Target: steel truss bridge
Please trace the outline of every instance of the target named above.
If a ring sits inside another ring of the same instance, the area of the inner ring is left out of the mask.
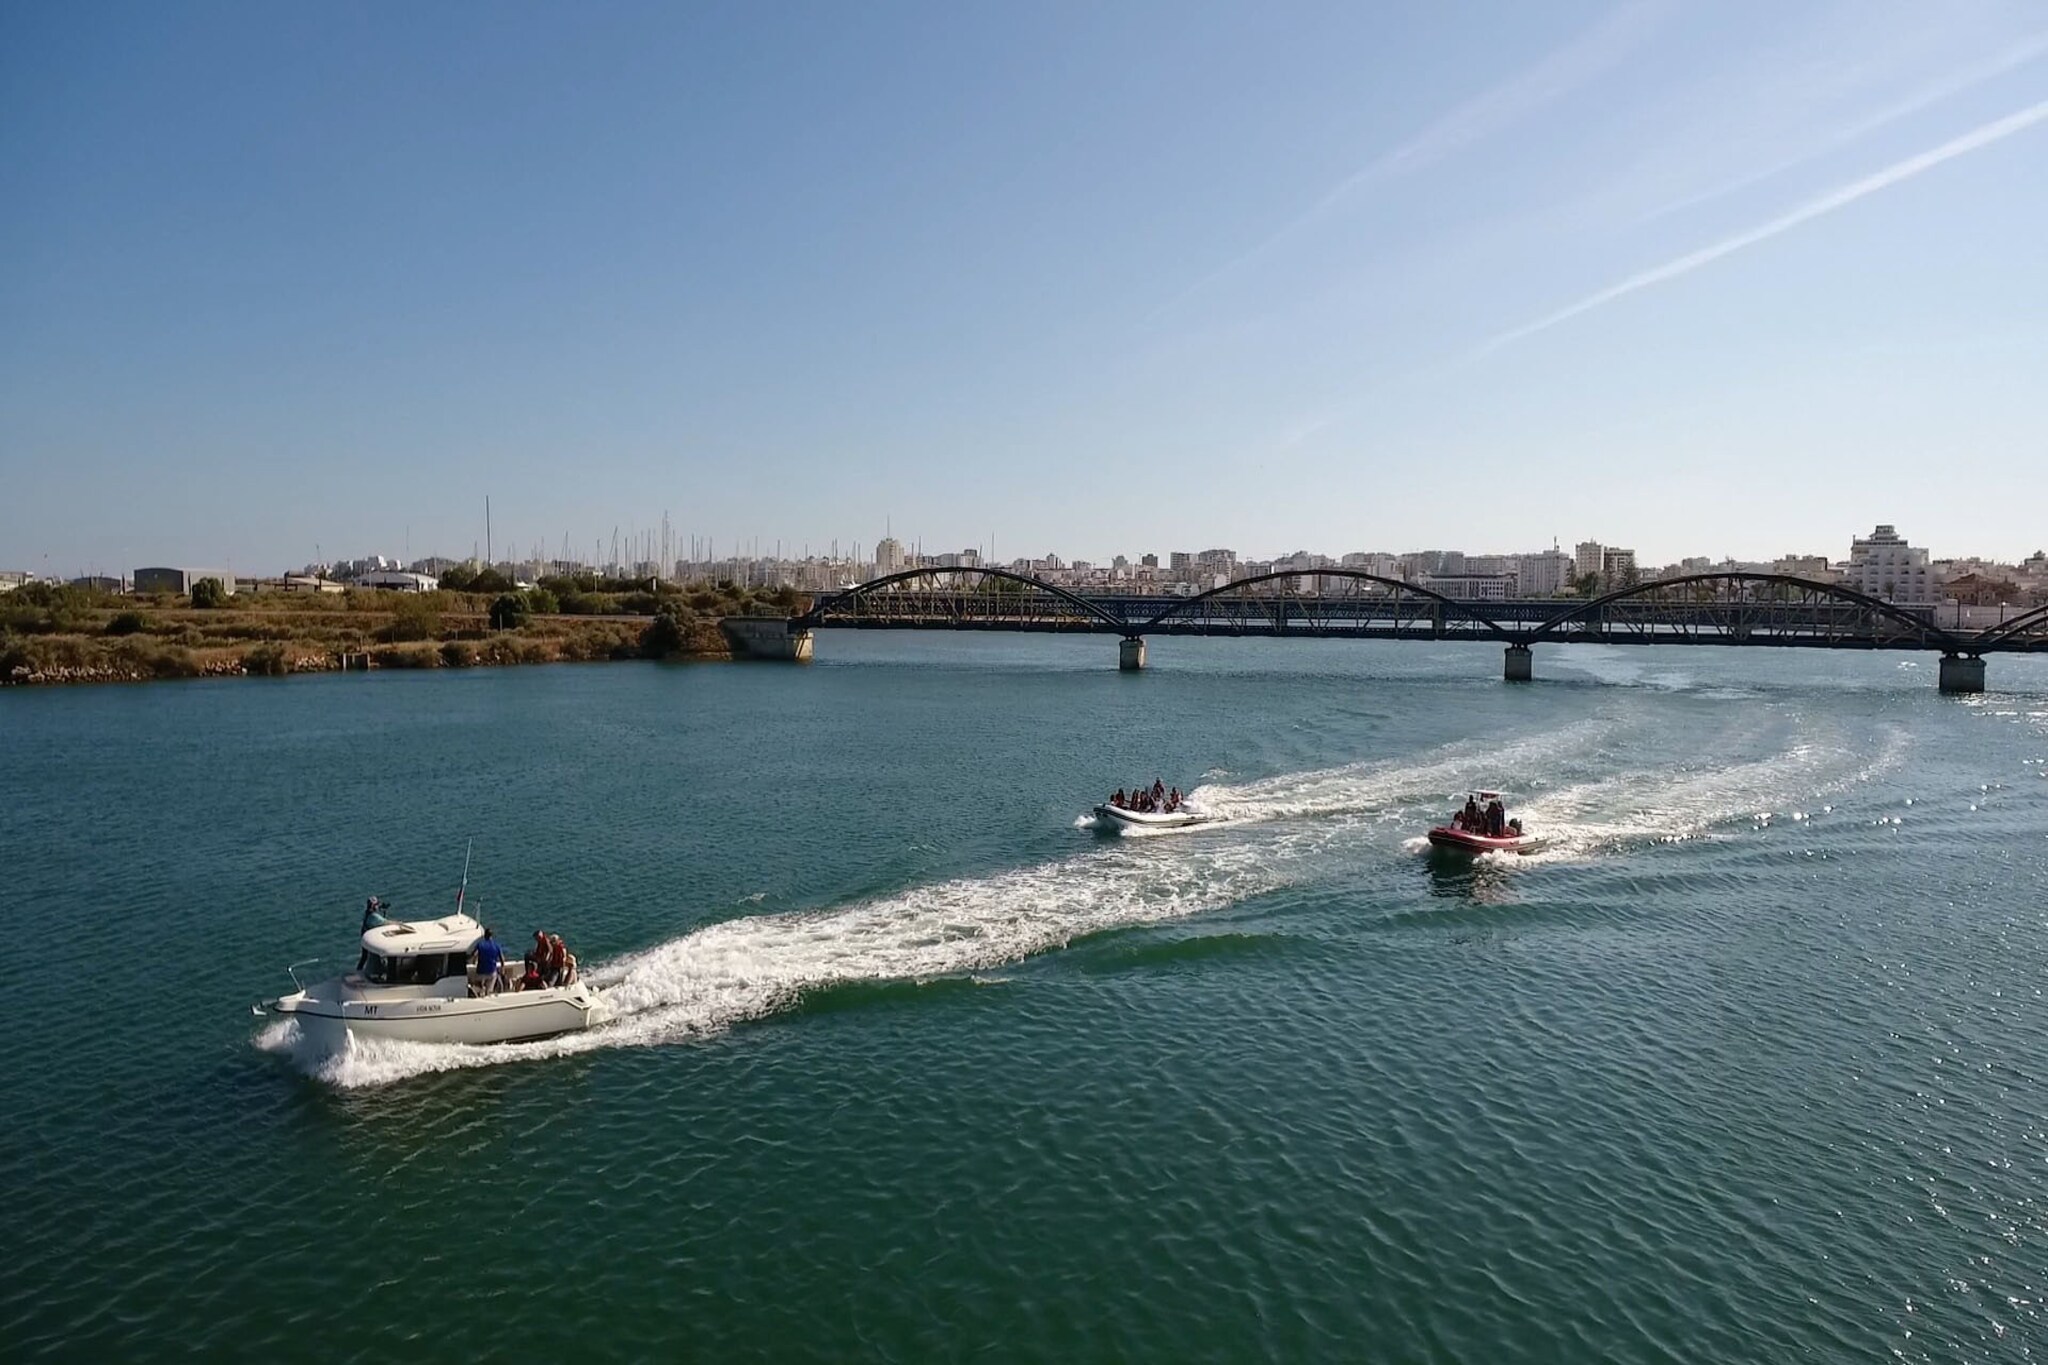
[[[1540,643],[1648,644],[1932,651],[1941,654],[1943,690],[1981,691],[1985,654],[2048,651],[2048,606],[2038,607],[1984,630],[1954,630],[1934,625],[1931,610],[1902,607],[1834,584],[1775,574],[1705,573],[1647,582],[1579,602],[1554,599],[1459,600],[1408,582],[1350,569],[1268,573],[1191,596],[1080,593],[1013,571],[990,568],[926,568],[888,575],[818,599],[810,610],[786,623],[792,636],[823,628],[979,630],[1113,634],[1123,638],[1122,666],[1143,667],[1143,638],[1154,635],[1491,641],[1506,646],[1509,679],[1530,677],[1530,649]]]

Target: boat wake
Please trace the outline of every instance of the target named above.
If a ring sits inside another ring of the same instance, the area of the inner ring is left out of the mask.
[[[1159,923],[1234,905],[1286,887],[1356,874],[1358,860],[1423,841],[1387,833],[1444,814],[1450,794],[1487,782],[1529,794],[1516,809],[1552,841],[1542,852],[1506,856],[1522,866],[1579,858],[1616,844],[1681,839],[1785,800],[1813,798],[1873,775],[1898,760],[1908,740],[1896,732],[1875,759],[1827,738],[1763,746],[1767,756],[1686,771],[1660,767],[1608,776],[1629,724],[1609,715],[1495,746],[1459,742],[1420,756],[1199,788],[1191,795],[1220,819],[1203,840],[1119,839],[1049,863],[907,889],[894,895],[814,912],[756,915],[718,922],[586,972],[598,992],[600,1022],[585,1031],[538,1042],[482,1046],[352,1042],[343,1052],[311,1054],[290,1020],[273,1022],[255,1040],[322,1081],[345,1088],[383,1085],[430,1073],[702,1038],[789,1009],[810,993],[865,981],[915,981],[980,974],[1106,930]],[[1761,735],[1744,734],[1730,740],[1754,753]]]

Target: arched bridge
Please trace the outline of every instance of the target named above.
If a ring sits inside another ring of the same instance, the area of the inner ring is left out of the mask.
[[[1941,655],[1943,690],[1981,691],[1986,653],[2048,651],[2048,605],[1988,628],[1968,630],[1938,626],[1932,609],[1899,606],[1839,585],[1779,574],[1714,572],[1641,583],[1586,600],[1520,599],[1477,601],[1457,599],[1417,584],[1353,569],[1272,572],[1188,596],[1133,592],[1081,593],[1006,569],[930,567],[896,572],[818,599],[808,611],[771,629],[805,640],[819,628],[987,630],[1116,634],[1123,637],[1119,663],[1129,669],[1144,666],[1144,638],[1153,634],[1495,641],[1507,648],[1506,676],[1516,681],[1532,677],[1531,648],[1540,643],[1673,644],[1936,651]]]

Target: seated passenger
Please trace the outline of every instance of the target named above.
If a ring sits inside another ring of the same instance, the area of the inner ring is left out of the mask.
[[[578,976],[578,963],[573,953],[565,953],[565,963],[562,982],[562,986],[572,986],[576,983]]]
[[[1124,790],[1119,787],[1110,800],[1111,806],[1117,808],[1124,808],[1126,799]]]
[[[539,969],[539,965],[535,958],[529,956],[525,963],[525,971],[517,986],[518,991],[527,991],[544,989],[547,984]]]

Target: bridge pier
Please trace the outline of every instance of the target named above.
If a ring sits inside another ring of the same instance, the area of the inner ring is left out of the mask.
[[[791,631],[789,619],[768,617],[731,617],[720,620],[720,627],[735,657],[744,659],[804,663],[811,662],[813,650],[813,633],[808,629]]]
[[[1118,666],[1120,671],[1142,671],[1146,664],[1146,647],[1144,638],[1140,636],[1129,636],[1120,641],[1118,657]]]
[[[1533,680],[1533,658],[1531,649],[1527,645],[1511,644],[1505,648],[1504,679],[1510,682],[1526,682]]]
[[[1939,667],[1939,692],[1946,694],[1981,694],[1985,688],[1986,666],[1983,657],[1971,655],[1943,654]]]

